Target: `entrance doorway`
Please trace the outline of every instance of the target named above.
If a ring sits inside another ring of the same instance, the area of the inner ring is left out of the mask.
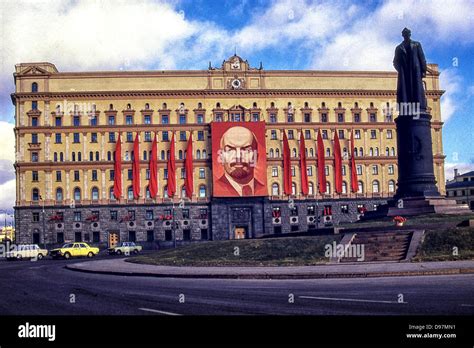
[[[111,248],[112,248],[118,245],[119,241],[119,233],[117,232],[109,232],[108,237],[108,247]]]
[[[234,239],[244,239],[248,238],[247,232],[248,230],[248,226],[240,225],[239,226],[235,226],[234,233]]]

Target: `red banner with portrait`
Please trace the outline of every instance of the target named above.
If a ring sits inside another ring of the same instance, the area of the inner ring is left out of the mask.
[[[218,197],[268,196],[267,183],[266,146],[265,139],[265,122],[211,122],[211,128],[212,140],[213,196]]]

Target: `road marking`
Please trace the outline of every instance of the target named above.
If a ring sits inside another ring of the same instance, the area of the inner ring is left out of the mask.
[[[389,301],[375,300],[356,299],[338,298],[317,297],[309,296],[299,296],[299,298],[312,299],[322,300],[337,301],[344,301],[361,302],[378,303],[382,303],[401,304],[408,304],[408,302]]]
[[[181,316],[181,314],[169,312],[157,310],[156,309],[144,308],[138,308],[139,310],[151,312],[167,315],[174,316]]]

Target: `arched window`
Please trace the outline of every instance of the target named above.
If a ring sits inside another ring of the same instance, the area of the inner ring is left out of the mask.
[[[312,148],[310,148],[309,152],[309,156],[312,157],[314,157],[314,149]]]
[[[146,199],[151,199],[151,196],[149,186],[146,186],[145,191],[145,195]]]
[[[297,187],[295,182],[292,182],[292,195],[296,195],[297,193]]]
[[[389,156],[389,147],[386,147],[385,151],[385,155],[388,156]]]
[[[198,149],[196,152],[196,159],[201,159],[201,151]]]
[[[218,101],[216,104],[216,108],[219,109],[221,108],[221,105]]]
[[[330,157],[331,156],[331,152],[330,148],[327,148],[326,151],[326,157]]]
[[[272,148],[270,148],[269,153],[269,157],[272,158],[274,157],[274,149]]]
[[[200,102],[198,102],[198,107],[196,108],[201,109],[202,109],[202,103]]]
[[[275,108],[275,103],[273,102],[271,102],[270,105],[271,108]]]
[[[344,180],[342,183],[342,194],[347,194],[347,184]]]
[[[80,188],[76,187],[76,189],[75,187],[73,192],[74,200],[76,201],[80,201],[81,199],[81,192]]]
[[[114,109],[113,104],[109,104],[109,110],[113,110]]]
[[[393,146],[391,149],[391,156],[395,156],[395,149]]]
[[[114,195],[114,188],[113,186],[109,188],[109,199],[112,200],[116,200],[116,199]]]
[[[62,188],[57,188],[56,191],[56,201],[62,201],[63,199],[63,192]]]
[[[95,201],[99,200],[99,189],[97,187],[93,187],[91,191],[91,198],[94,202]]]
[[[162,109],[165,110],[167,109],[167,104],[165,103],[162,104]]]
[[[73,152],[71,158],[73,162],[76,162],[76,154],[77,153]]]
[[[183,185],[181,189],[181,198],[185,198],[187,197],[186,194],[186,189],[184,185]]]
[[[206,150],[202,150],[202,158],[205,159],[207,158],[207,154]]]
[[[169,197],[168,194],[167,185],[165,185],[163,189],[163,196],[164,198],[168,198]]]
[[[182,160],[183,158],[183,152],[184,151],[180,150],[178,152],[178,159]]]
[[[161,155],[160,153],[161,160],[165,160],[165,151],[163,150],[161,150]]]
[[[93,154],[92,150],[91,152],[90,150],[89,156],[89,160],[92,161],[93,161],[93,156],[94,158]]]
[[[296,148],[293,148],[292,153],[292,157],[297,157],[297,153]]]
[[[57,152],[54,152],[54,162],[57,162],[58,160],[58,156]]]
[[[80,152],[78,152],[78,160],[79,162],[82,161],[82,153]]]
[[[112,159],[111,151],[108,151],[107,154],[107,160],[109,161],[113,160]]]
[[[273,183],[272,186],[272,195],[275,196],[279,196],[279,185],[277,183]]]
[[[356,148],[354,148],[354,156],[357,157],[358,157],[358,149]]]
[[[127,190],[127,196],[128,200],[132,200],[134,199],[133,188],[132,186],[129,186]]]
[[[145,149],[143,152],[143,160],[147,161],[145,160],[147,160],[147,155],[148,153]]]
[[[131,105],[129,102],[127,105],[127,109],[130,110],[132,109]]]
[[[206,196],[206,186],[204,185],[200,185],[199,188],[199,197],[201,198],[205,198]]]
[[[379,149],[377,146],[375,149],[375,156],[379,156]]]
[[[38,92],[38,84],[35,82],[33,82],[31,86],[31,92]]]
[[[35,188],[33,188],[32,191],[32,201],[38,201],[40,196],[39,193],[39,189]]]
[[[356,193],[363,193],[364,191],[364,185],[362,181],[358,181],[358,192]]]
[[[148,110],[150,108],[149,103],[145,103],[145,110]]]
[[[329,182],[326,182],[326,192],[324,193],[328,194],[331,194],[331,186]]]
[[[373,148],[370,148],[369,151],[369,156],[371,156],[372,157],[374,153],[373,152]]]
[[[380,190],[379,184],[380,183],[376,180],[375,179],[372,183],[372,192],[375,193],[379,193],[379,188]]]
[[[277,148],[275,151],[275,155],[276,157],[280,157],[280,150]]]
[[[395,182],[392,180],[391,179],[388,183],[388,189],[389,193],[391,193],[395,192]]]
[[[100,160],[99,152],[97,150],[95,153],[95,160],[98,161]]]
[[[308,194],[310,195],[314,195],[314,184],[311,182],[310,181],[308,188]]]
[[[362,157],[364,156],[364,152],[362,147],[360,147],[359,152],[359,156]]]

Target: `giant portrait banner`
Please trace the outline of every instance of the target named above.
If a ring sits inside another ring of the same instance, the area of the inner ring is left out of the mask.
[[[212,148],[213,193],[214,197],[234,197],[257,196],[268,196],[267,183],[266,146],[265,139],[265,122],[211,122]]]

